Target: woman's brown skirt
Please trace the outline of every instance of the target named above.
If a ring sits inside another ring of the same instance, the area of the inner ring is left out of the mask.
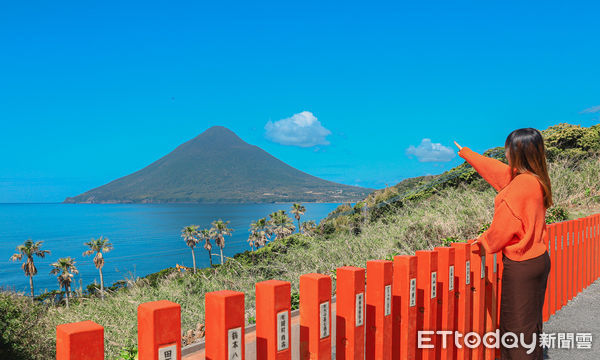
[[[545,253],[537,257],[523,261],[512,261],[503,254],[503,266],[499,329],[501,336],[508,332],[516,334],[519,339],[519,346],[515,348],[501,346],[501,360],[530,359],[543,360],[543,351],[539,345],[540,335],[542,333],[543,317],[542,313],[548,276],[550,269],[550,259],[547,251]],[[535,333],[535,351],[527,354],[528,348],[521,346],[521,333],[526,344],[531,344]],[[507,335],[506,339],[512,338]]]

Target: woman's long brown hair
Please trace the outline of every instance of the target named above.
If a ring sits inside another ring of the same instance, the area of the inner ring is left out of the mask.
[[[511,169],[512,178],[521,173],[529,173],[537,177],[543,189],[544,195],[544,207],[547,209],[553,205],[552,194],[550,179],[548,174],[544,143],[542,135],[537,129],[531,128],[516,129],[508,135],[505,143],[505,147],[508,151],[509,162]]]

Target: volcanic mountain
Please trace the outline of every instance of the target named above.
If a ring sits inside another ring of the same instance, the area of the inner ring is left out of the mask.
[[[193,139],[180,145],[170,153],[144,168],[138,171],[76,196],[65,199],[65,203],[208,203],[289,202],[340,202],[360,200],[373,190],[340,184],[318,178],[296,169],[279,160],[260,148],[247,143],[227,128],[215,125]]]

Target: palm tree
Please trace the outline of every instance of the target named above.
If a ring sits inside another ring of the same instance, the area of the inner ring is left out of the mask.
[[[295,217],[298,222],[298,231],[301,232],[302,232],[302,228],[300,222],[301,215],[304,215],[306,210],[306,209],[303,205],[296,203],[294,203],[292,207],[291,213],[294,214]]]
[[[313,220],[309,220],[311,221],[306,221],[302,223],[302,231],[305,235],[312,236],[317,226],[316,222]]]
[[[223,257],[223,249],[225,245],[225,236],[230,236],[233,231],[233,229],[227,227],[230,221],[225,222],[220,219],[212,222],[212,226],[210,230],[211,238],[214,238],[216,245],[220,247],[221,265],[224,262]]]
[[[79,272],[75,266],[75,261],[70,257],[65,258],[61,258],[51,265],[53,268],[50,273],[57,276],[59,284],[59,288],[64,287],[66,295],[66,303],[67,309],[69,306],[69,302],[70,284],[73,279],[74,275]]]
[[[96,253],[93,260],[94,264],[99,271],[100,279],[100,286],[101,298],[104,299],[104,292],[103,275],[102,270],[104,263],[104,259],[102,253],[106,253],[112,250],[113,247],[108,238],[101,237],[93,240],[84,244],[90,248],[83,253],[83,256],[88,256]]]
[[[258,250],[258,237],[256,233],[251,231],[248,238],[248,242],[251,247],[252,252],[254,251],[254,247],[256,246]]]
[[[196,273],[196,262],[194,250],[194,247],[198,244],[199,240],[198,235],[199,235],[198,230],[199,226],[195,225],[191,225],[183,228],[181,232],[181,236],[189,247],[191,248],[193,263],[193,272]]]
[[[258,248],[262,246],[265,246],[269,239],[272,234],[271,228],[269,223],[266,218],[261,218],[251,224],[250,230],[250,234],[249,243],[252,237],[254,244]]]
[[[212,255],[212,247],[210,229],[201,229],[199,232],[199,237],[205,241],[204,244],[204,248],[208,251],[210,264],[211,268],[213,266]]]
[[[33,276],[37,275],[37,270],[34,264],[34,256],[44,258],[46,254],[50,254],[50,250],[41,250],[41,245],[44,241],[38,241],[34,243],[31,239],[27,239],[23,244],[16,247],[17,253],[13,254],[10,258],[11,261],[21,261],[25,255],[26,259],[22,264],[22,268],[25,274],[29,279],[31,291],[31,298],[33,302],[34,295]]]
[[[284,210],[280,210],[272,213],[268,216],[270,217],[269,223],[271,231],[276,235],[275,240],[283,238],[293,233],[295,229],[292,219],[288,217]]]

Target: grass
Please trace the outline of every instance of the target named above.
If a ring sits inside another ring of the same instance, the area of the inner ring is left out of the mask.
[[[366,261],[373,259],[389,259],[396,254],[411,254],[420,249],[429,249],[447,242],[448,238],[465,240],[477,237],[481,228],[492,221],[495,191],[480,178],[467,185],[446,188],[426,198],[405,202],[403,207],[391,209],[372,222],[362,219],[356,232],[356,224],[328,235],[305,236],[297,234],[273,243],[252,253],[246,252],[228,260],[225,265],[204,269],[195,274],[184,274],[174,271],[164,271],[165,276],[146,279],[129,279],[126,287],[114,292],[103,301],[94,297],[75,300],[69,309],[59,306],[48,306],[44,320],[38,324],[36,342],[41,342],[40,349],[52,349],[55,335],[54,328],[58,324],[92,319],[105,327],[105,344],[107,359],[117,359],[122,348],[135,346],[137,337],[137,306],[144,302],[165,299],[182,304],[182,329],[185,334],[204,322],[204,293],[225,289],[241,291],[246,294],[246,321],[254,319],[254,287],[256,282],[275,278],[290,281],[292,285],[292,297],[297,296],[299,276],[305,273],[316,272],[332,275],[335,289],[335,268],[348,265],[365,267]],[[567,209],[571,219],[600,211],[600,158],[594,156],[577,162],[562,157],[548,165],[553,186],[555,205]],[[50,352],[39,358],[50,358],[54,354]]]

